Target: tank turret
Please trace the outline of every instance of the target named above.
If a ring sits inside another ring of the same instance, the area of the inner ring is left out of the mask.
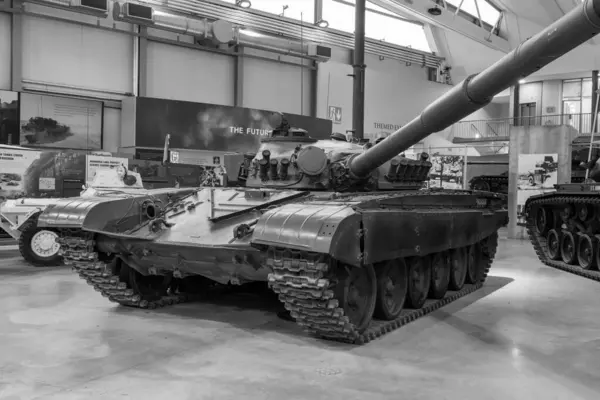
[[[291,162],[286,180],[274,179],[269,171],[248,180],[249,186],[283,187],[309,190],[324,189],[340,191],[403,188],[426,178],[421,172],[427,170],[429,162],[421,160],[415,161],[400,159],[398,155],[433,133],[441,131],[488,104],[494,96],[585,42],[600,32],[600,0],[585,0],[583,5],[574,9],[562,18],[529,39],[491,66],[480,73],[469,77],[424,109],[420,115],[387,137],[384,141],[366,149],[340,142],[344,146],[334,146],[326,141],[317,141],[308,137],[273,136],[263,141],[262,153],[266,150],[271,151],[270,162],[274,164],[286,159]],[[260,151],[255,161],[260,163],[263,158]]]
[[[432,165],[428,160],[429,156],[425,153],[418,161],[398,156],[379,166],[366,178],[350,182],[346,180],[346,168],[343,160],[364,153],[365,147],[356,143],[348,142],[343,134],[332,134],[330,140],[320,140],[310,137],[307,131],[291,127],[282,114],[281,123],[269,137],[262,139],[261,146],[247,170],[246,187],[310,190],[360,191],[413,189],[422,187]]]

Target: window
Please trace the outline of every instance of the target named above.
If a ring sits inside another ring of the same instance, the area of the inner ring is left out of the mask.
[[[485,0],[446,0],[446,2],[458,7],[463,11],[477,18],[480,15],[482,21],[494,27],[501,15],[499,10],[487,1]],[[478,15],[477,9],[478,5],[479,11]],[[476,6],[475,2],[477,1],[477,6]]]
[[[375,9],[373,5],[368,5],[369,9],[366,14],[366,20],[365,33],[366,37],[427,52],[431,52],[423,27],[421,24],[408,21],[394,16],[390,13],[385,12]],[[324,0],[323,5],[323,19],[328,21],[330,28],[352,33],[354,32],[354,2],[345,0]]]
[[[571,125],[583,133],[591,133],[593,121],[592,98],[592,78],[584,78],[582,79],[563,80],[563,106],[564,122]]]
[[[258,10],[277,15],[281,15],[288,18],[305,21],[310,23],[314,23],[315,14],[314,11],[315,5],[313,0],[251,0],[251,6],[250,10]],[[235,3],[235,0],[224,0],[229,3]]]

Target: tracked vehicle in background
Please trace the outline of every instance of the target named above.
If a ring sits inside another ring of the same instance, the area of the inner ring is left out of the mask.
[[[42,227],[38,226],[38,218],[42,211],[59,200],[55,198],[21,198],[0,201],[0,228],[8,235],[17,241],[19,250],[23,258],[30,264],[37,267],[44,267],[61,266],[63,262],[58,241],[59,235],[56,229]],[[110,196],[116,194],[123,195],[124,193],[137,194],[144,192],[141,177],[135,172],[127,172],[124,167],[112,170],[104,169],[98,171],[92,183],[84,188],[80,194],[82,198],[104,196]]]
[[[596,148],[592,151],[579,149],[573,156],[578,166],[577,174],[578,182],[555,185],[556,191],[530,197],[524,205],[524,213],[526,220],[526,229],[539,259],[547,265],[556,268],[595,280],[600,282],[600,159]],[[591,159],[588,163],[581,160],[587,160],[587,155],[591,155]],[[584,178],[588,170],[588,180]]]
[[[489,103],[493,96],[597,34],[600,23],[600,0],[587,1],[489,68],[458,85],[425,109],[422,114],[367,151],[351,143],[314,140],[305,132],[284,126],[267,138],[247,168],[246,188],[200,188],[192,190],[155,190],[143,195],[112,199],[84,199],[54,205],[41,213],[40,223],[62,230],[61,245],[66,259],[86,282],[114,302],[135,307],[153,308],[184,301],[210,289],[211,285],[266,281],[301,327],[319,337],[361,344],[389,332],[482,286],[497,250],[498,229],[507,223],[507,213],[498,194],[466,190],[420,189],[431,166],[425,154],[417,161],[397,156],[433,132],[440,131]]]

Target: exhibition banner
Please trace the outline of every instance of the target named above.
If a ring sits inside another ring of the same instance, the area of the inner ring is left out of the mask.
[[[0,90],[0,145],[19,145],[19,92]]]
[[[275,112],[255,109],[163,99],[138,97],[136,101],[135,114],[135,147],[163,148],[166,135],[170,134],[170,148],[242,153],[257,150],[260,144],[260,138],[268,135],[280,124],[280,114]],[[332,121],[328,120],[286,113],[285,117],[291,126],[307,130],[310,136],[319,139],[328,139],[332,132]]]
[[[113,169],[122,166],[126,169],[125,170],[129,169],[128,160],[127,158],[113,157],[108,156],[92,155],[86,155],[86,175],[85,181],[87,185],[92,183],[97,171],[100,169]]]
[[[102,145],[103,111],[103,105],[102,101],[96,101],[38,94],[22,93],[20,99],[20,144],[28,146],[54,148],[62,148],[86,150],[100,149]]]
[[[555,186],[558,180],[558,154],[520,154],[518,158],[517,204],[517,225],[521,226],[525,226],[526,222],[525,217],[522,212],[527,199],[532,196],[555,191]]]

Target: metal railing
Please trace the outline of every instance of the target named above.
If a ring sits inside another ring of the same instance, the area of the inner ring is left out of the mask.
[[[511,125],[524,126],[549,126],[570,125],[582,134],[588,134],[592,132],[593,120],[593,113],[581,113],[579,114],[559,114],[525,117],[466,121],[462,121],[455,124],[451,127],[450,140],[454,138],[476,139],[483,138],[508,137]],[[595,131],[598,132],[598,126]],[[600,117],[598,123],[600,125]]]

